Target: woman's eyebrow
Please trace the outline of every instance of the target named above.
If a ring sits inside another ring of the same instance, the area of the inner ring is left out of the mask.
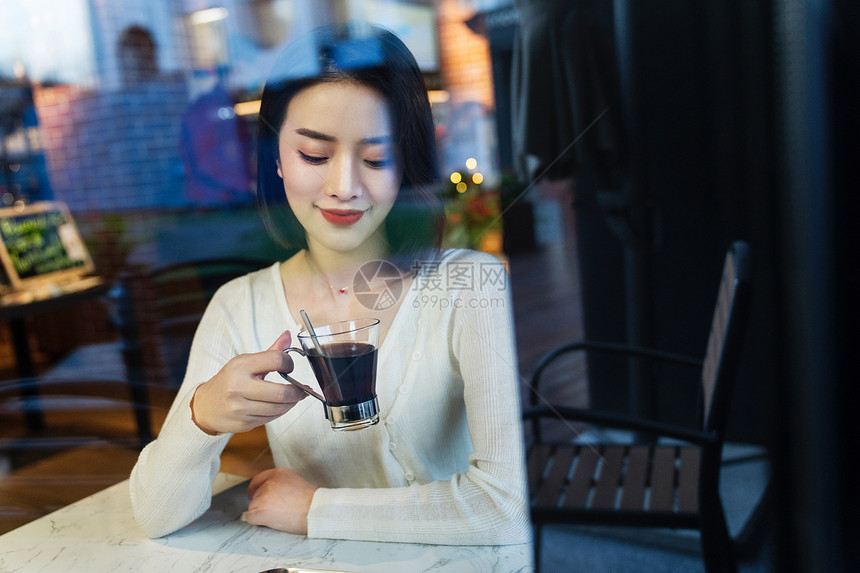
[[[388,144],[392,142],[393,138],[391,135],[381,135],[383,136],[368,137],[361,140],[361,144],[372,145]]]
[[[310,129],[304,128],[299,128],[294,131],[299,135],[313,139],[318,140],[329,142],[333,142],[337,140],[333,136],[321,133]]]
[[[316,140],[328,142],[336,142],[336,137],[310,129],[306,128],[299,128],[295,130],[296,134]],[[360,143],[366,145],[373,145],[386,144],[390,143],[394,138],[390,135],[382,135],[380,136],[373,136],[364,138],[360,140]]]

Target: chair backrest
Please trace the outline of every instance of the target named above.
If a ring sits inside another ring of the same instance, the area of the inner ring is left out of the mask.
[[[726,256],[705,355],[702,372],[703,404],[703,428],[709,432],[716,432],[721,438],[724,434],[732,392],[737,375],[748,318],[750,302],[750,259],[749,248],[746,243],[739,241],[732,244]]]
[[[123,342],[123,354],[130,379],[148,384],[161,384],[178,388],[184,375],[192,338],[205,308],[217,289],[229,280],[270,265],[272,261],[238,258],[219,258],[184,262],[146,271],[125,273],[120,279],[120,291],[118,305],[119,327]]]
[[[127,381],[118,379],[38,377],[0,381],[0,451],[38,451],[51,453],[78,446],[112,442],[135,448],[142,445],[137,437],[141,433],[136,424],[136,411],[142,407],[150,407],[135,402]],[[29,427],[28,416],[34,412],[40,416],[40,427],[34,430]],[[160,396],[149,396],[157,403],[165,404],[164,400],[157,402]]]
[[[126,379],[62,378],[51,376],[6,380],[0,382],[0,460],[5,465],[0,475],[0,534],[8,531],[128,478],[141,449],[151,438],[150,429],[141,427],[138,415],[142,408],[158,410],[162,420],[172,400],[165,387],[148,393],[146,404],[136,401]],[[38,426],[32,426],[32,415],[38,416]],[[147,441],[140,440],[143,434],[148,436]]]

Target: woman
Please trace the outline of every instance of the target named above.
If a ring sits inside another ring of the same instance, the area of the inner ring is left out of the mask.
[[[143,450],[131,476],[131,495],[136,519],[149,536],[163,536],[187,524],[207,510],[221,452],[231,435],[265,424],[276,467],[252,478],[246,521],[310,537],[448,544],[507,544],[528,542],[530,532],[525,491],[516,361],[508,294],[494,272],[499,263],[488,255],[466,251],[440,252],[427,242],[436,234],[426,191],[435,179],[433,126],[424,84],[414,58],[394,35],[377,29],[364,36],[330,28],[318,30],[288,50],[265,86],[259,119],[258,194],[270,229],[285,242],[298,243],[300,250],[287,261],[228,283],[214,297],[201,322],[191,350],[186,377],[158,438]],[[382,321],[376,384],[382,422],[358,432],[333,432],[319,405],[292,385],[280,383],[279,370],[311,386],[315,384],[309,364],[284,353],[301,327],[301,308],[318,324],[371,316]],[[403,272],[397,279],[370,285],[370,294],[400,293],[375,305],[352,293],[354,276],[365,264],[395,263]]]

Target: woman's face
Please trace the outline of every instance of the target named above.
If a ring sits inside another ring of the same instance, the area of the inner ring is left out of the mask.
[[[381,227],[397,196],[401,175],[388,103],[378,92],[364,85],[342,81],[317,84],[301,91],[288,104],[286,117],[279,134],[279,153],[278,174],[283,180],[287,201],[306,232],[309,246],[320,246],[340,252],[350,251],[377,241],[382,245]]]

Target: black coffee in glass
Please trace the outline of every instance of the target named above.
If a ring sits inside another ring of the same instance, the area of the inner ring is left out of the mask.
[[[333,406],[351,405],[372,400],[375,396],[375,388],[377,348],[371,344],[359,342],[337,342],[321,345],[323,357],[313,347],[306,351],[307,357],[320,384],[327,403]]]
[[[309,389],[285,373],[280,373],[285,380],[298,385],[304,391],[323,402],[325,415],[334,430],[357,430],[377,424],[379,420],[378,401],[375,388],[379,334],[379,319],[365,318],[315,326],[312,333],[307,330],[300,331],[298,335],[302,348],[289,348],[284,351],[288,353],[297,352],[308,359],[323,395]]]

